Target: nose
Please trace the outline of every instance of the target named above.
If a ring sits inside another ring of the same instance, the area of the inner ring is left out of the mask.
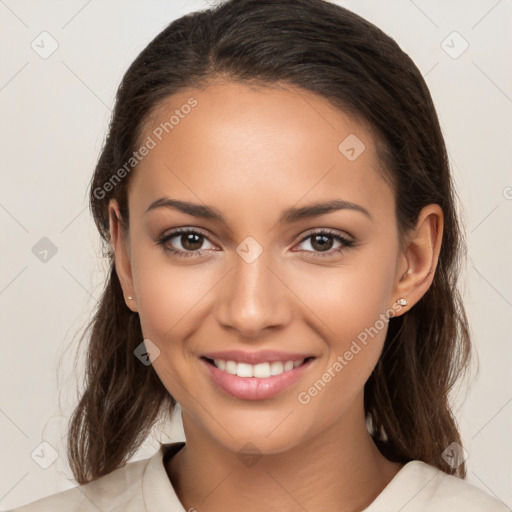
[[[263,335],[268,331],[283,328],[291,321],[291,307],[290,292],[282,276],[275,270],[271,268],[265,252],[254,261],[249,263],[239,256],[235,260],[234,267],[219,285],[221,290],[216,309],[216,319],[223,328],[235,331],[238,337],[254,339]]]

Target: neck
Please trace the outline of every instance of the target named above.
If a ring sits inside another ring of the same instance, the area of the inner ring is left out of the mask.
[[[311,512],[334,510],[347,512],[364,510],[374,500],[398,472],[402,465],[386,460],[376,447],[367,431],[364,416],[360,411],[349,411],[340,421],[300,444],[284,452],[244,458],[209,437],[184,415],[184,422],[187,444],[170,460],[166,469],[175,491],[186,510],[209,512],[231,510],[258,511],[307,510]]]

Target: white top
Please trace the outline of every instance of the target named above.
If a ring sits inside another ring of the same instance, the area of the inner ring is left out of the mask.
[[[57,493],[11,511],[16,512],[107,512],[187,512],[180,502],[168,477],[163,462],[164,455],[171,457],[184,446],[184,442],[164,444],[151,458],[139,461],[131,462],[120,468],[87,484]],[[391,481],[364,512],[511,512],[507,506],[466,481],[446,473],[421,461],[415,460],[404,465]]]

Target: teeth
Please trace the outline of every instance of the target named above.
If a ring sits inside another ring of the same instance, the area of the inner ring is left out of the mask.
[[[225,365],[225,371],[230,374],[235,375],[237,374],[237,363],[233,361],[227,361]]]
[[[294,361],[290,360],[283,363],[279,361],[270,363],[266,362],[253,365],[246,363],[240,363],[230,360],[226,361],[218,359],[214,359],[214,365],[221,370],[226,371],[227,373],[241,377],[245,377],[268,378],[268,377],[278,375],[284,372],[289,371],[301,365],[304,361],[304,359]]]
[[[284,366],[282,362],[272,362],[270,365],[270,371],[271,375],[278,375],[284,371]]]
[[[261,363],[253,366],[253,376],[259,378],[267,378],[271,376],[270,365],[269,363]]]
[[[237,376],[242,377],[252,377],[253,375],[253,369],[252,365],[244,363],[238,363],[236,372]]]

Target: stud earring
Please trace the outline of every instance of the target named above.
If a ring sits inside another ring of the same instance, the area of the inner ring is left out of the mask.
[[[128,298],[127,296],[128,300],[134,300],[133,297],[128,296]]]
[[[396,303],[402,306],[406,306],[408,303],[408,302],[405,298],[401,298],[397,300]]]

